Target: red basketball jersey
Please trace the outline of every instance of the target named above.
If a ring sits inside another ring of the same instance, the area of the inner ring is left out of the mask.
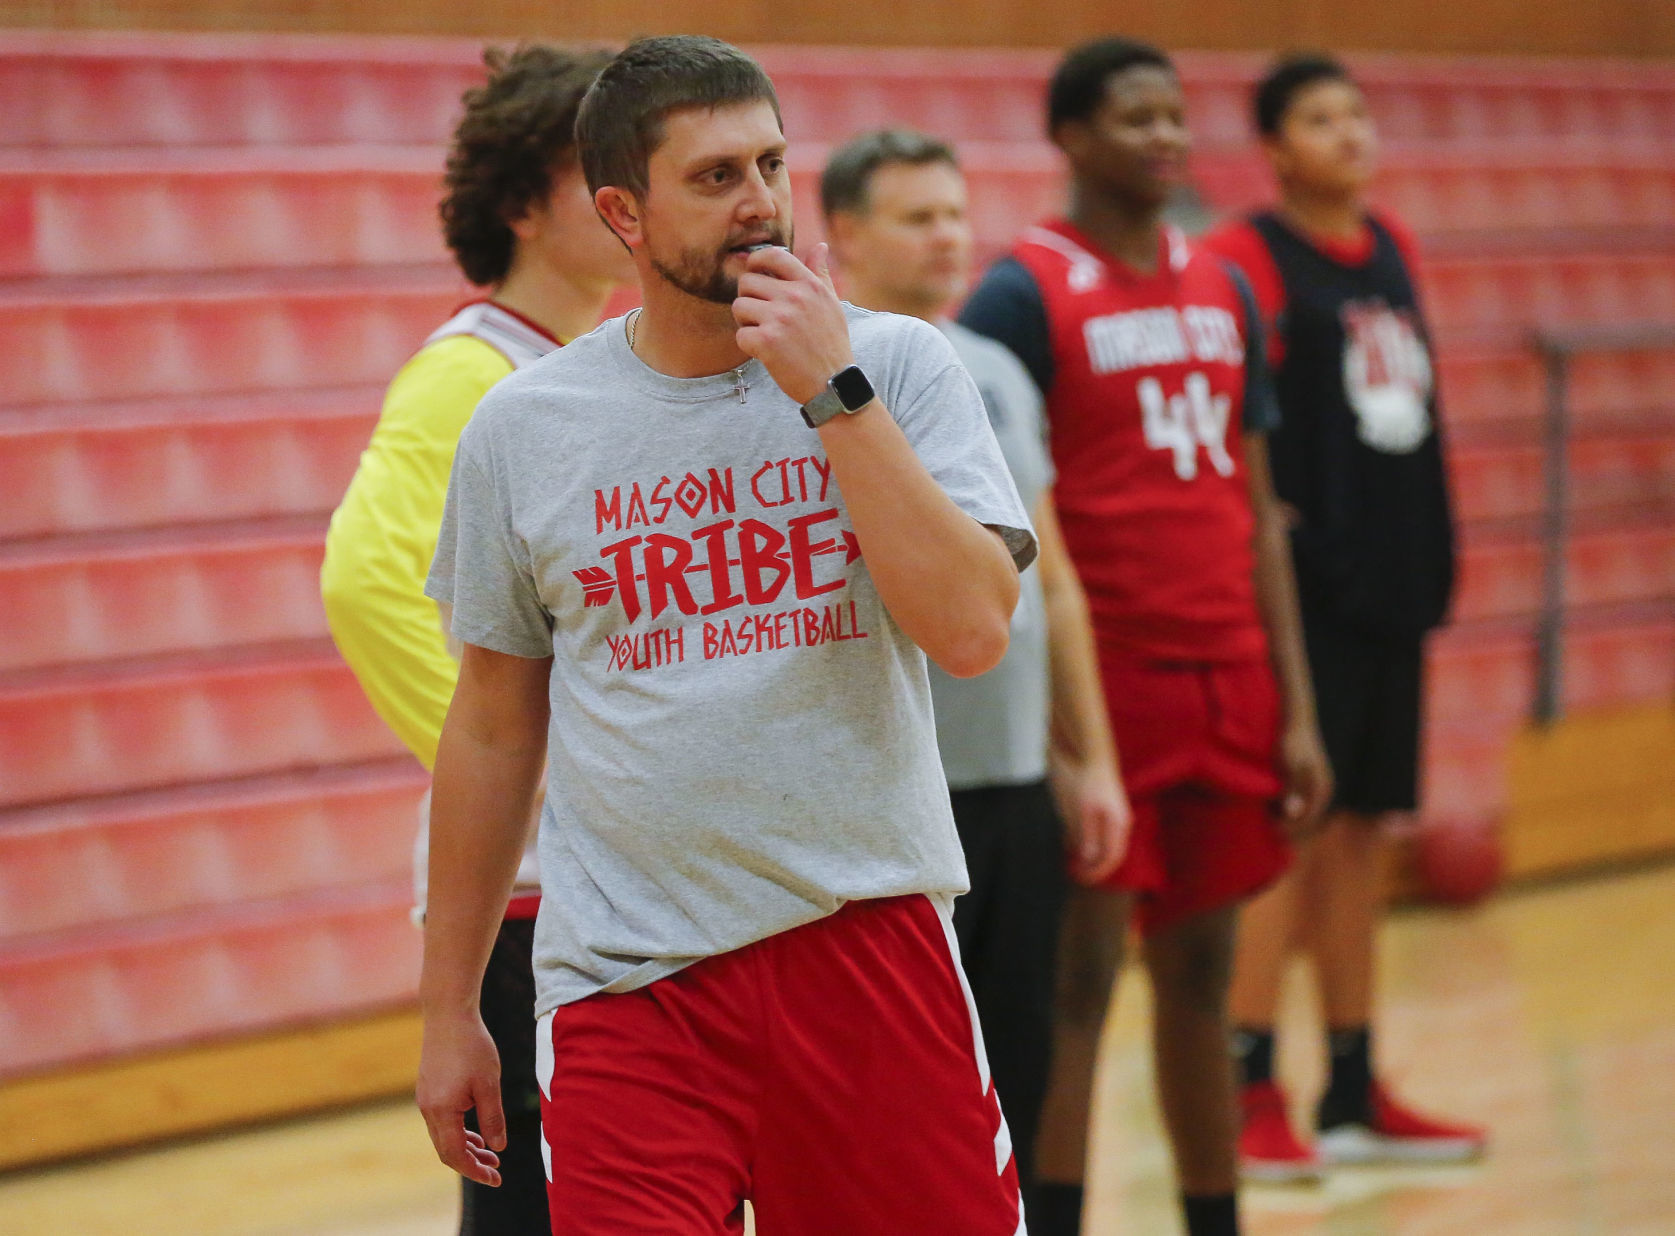
[[[1046,313],[1054,376],[1046,396],[1057,475],[1055,499],[1069,550],[1085,586],[1100,640],[1151,660],[1223,661],[1265,656],[1267,644],[1255,601],[1252,515],[1242,448],[1247,375],[1245,302],[1226,267],[1216,256],[1192,248],[1176,229],[1165,229],[1156,273],[1143,275],[1106,254],[1068,222],[1055,221],[1025,232],[1013,255],[1034,276]]]

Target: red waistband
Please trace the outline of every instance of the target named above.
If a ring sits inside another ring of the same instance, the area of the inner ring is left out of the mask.
[[[541,901],[541,894],[537,892],[514,893],[503,916],[505,920],[514,921],[533,919],[537,917]]]

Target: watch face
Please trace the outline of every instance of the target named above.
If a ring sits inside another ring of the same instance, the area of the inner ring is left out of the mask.
[[[848,412],[858,411],[874,399],[874,391],[870,382],[862,370],[857,366],[852,365],[839,372],[831,380],[831,386]]]

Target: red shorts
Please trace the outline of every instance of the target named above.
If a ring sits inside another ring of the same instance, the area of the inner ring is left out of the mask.
[[[1022,1227],[1015,1166],[947,916],[925,895],[849,903],[832,916],[691,966],[634,992],[592,996],[544,1015],[537,1039],[550,1206],[554,1236],[700,1236],[743,1232],[743,1200],[751,1199],[759,1231],[807,1236],[917,1236],[941,1231],[969,1236],[1014,1236]]]
[[[1134,818],[1127,856],[1106,886],[1137,893],[1140,930],[1151,933],[1195,915],[1242,901],[1274,880],[1290,863],[1290,849],[1279,820],[1276,803],[1283,789],[1276,762],[1281,720],[1278,690],[1269,663],[1257,660],[1216,663],[1150,662],[1101,649],[1102,680]]]

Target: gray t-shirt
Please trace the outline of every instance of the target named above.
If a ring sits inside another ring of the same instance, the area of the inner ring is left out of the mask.
[[[651,370],[629,350],[620,318],[500,382],[481,403],[460,441],[428,594],[453,606],[453,633],[463,641],[524,658],[552,657],[548,787],[538,838],[544,896],[534,940],[538,1014],[597,992],[634,990],[694,962],[821,918],[849,900],[915,893],[955,895],[968,885],[936,748],[925,657],[882,607],[817,435],[757,361],[716,377],[677,380]],[[1035,556],[1034,537],[969,375],[938,330],[913,319],[848,310],[854,353],[926,468],[964,512],[1001,532],[1021,568]]]
[[[955,679],[932,664],[929,668],[939,747],[947,780],[952,789],[1027,784],[1046,776],[1050,694],[1046,611],[1039,571],[1029,571],[1020,578],[1020,598],[1012,620],[1010,648],[1000,666],[977,678]],[[942,328],[978,387],[1003,454],[1027,510],[1033,511],[1054,477],[1047,445],[1042,396],[1028,372],[1008,348],[955,323],[947,323]]]

